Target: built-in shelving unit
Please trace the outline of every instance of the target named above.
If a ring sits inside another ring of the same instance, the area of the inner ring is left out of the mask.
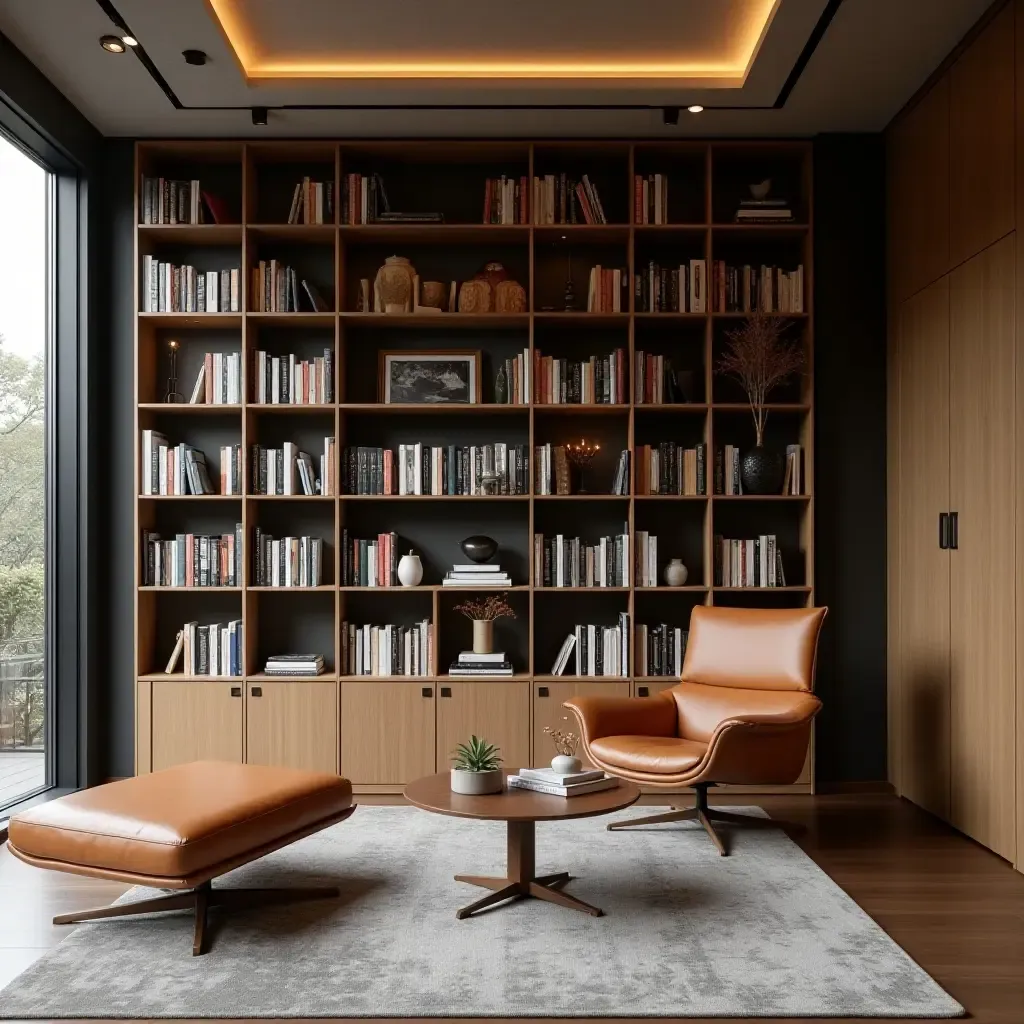
[[[144,586],[141,542],[136,567],[137,770],[142,771],[198,756],[259,758],[341,770],[364,792],[396,791],[412,776],[443,767],[453,743],[472,730],[502,745],[509,768],[550,759],[542,727],[561,721],[561,701],[574,692],[653,693],[673,681],[662,677],[586,678],[548,675],[564,637],[576,623],[613,623],[622,611],[636,624],[686,626],[694,604],[766,607],[810,606],[814,604],[813,293],[810,145],[799,142],[347,142],[282,140],[261,142],[166,141],[137,143],[136,310],[142,310],[142,261],[146,254],[208,270],[238,267],[241,281],[239,313],[137,313],[136,434],[149,427],[204,450],[215,471],[220,445],[242,444],[245,495],[143,496],[137,460],[136,531],[231,533],[242,523],[242,585],[195,589]],[[804,267],[804,312],[785,317],[806,352],[806,372],[771,404],[767,442],[803,446],[805,494],[760,496],[597,494],[456,497],[351,495],[273,496],[250,494],[249,446],[295,440],[316,453],[315,439],[334,436],[338,455],[347,444],[394,448],[405,442],[458,445],[504,441],[530,447],[535,446],[587,437],[602,447],[587,476],[590,486],[610,487],[619,451],[664,441],[707,444],[710,492],[716,446],[752,446],[754,427],[743,393],[713,371],[726,335],[744,316],[708,308],[704,313],[645,313],[630,307],[622,313],[565,312],[562,296],[570,272],[579,306],[584,307],[590,266],[641,269],[652,259],[671,265],[690,259]],[[499,260],[527,291],[526,313],[380,315],[357,310],[359,287],[391,255],[409,256],[423,280],[467,280],[488,261]],[[499,622],[497,640],[517,668],[510,680],[450,678],[444,668],[470,641],[471,625],[452,610],[466,592],[439,585],[446,570],[463,559],[457,541],[473,533],[491,534],[501,543],[498,559],[513,575],[509,598],[518,618]],[[494,382],[499,361],[524,350],[553,356],[607,353],[618,347],[628,354],[626,402],[614,405],[495,405]],[[658,587],[544,588],[532,574],[534,533],[606,536],[624,531],[659,536]],[[613,224],[462,224],[482,210],[485,178],[588,172]],[[386,405],[374,401],[379,351],[471,348],[482,352],[482,401],[475,405]],[[304,176],[339,183],[351,172],[381,172],[395,207],[441,211],[446,224],[344,224],[335,201],[332,224],[286,224],[294,184]],[[424,618],[435,626],[430,674],[423,677],[347,677],[340,672],[341,623],[410,623]],[[269,405],[252,402],[252,357],[258,349],[310,358],[328,347],[334,355],[334,403],[313,405]],[[393,531],[424,560],[424,584],[414,589],[340,586],[342,530],[360,538]],[[214,679],[161,673],[183,621],[243,621],[242,676]],[[315,588],[272,588],[253,585],[253,531],[258,525],[274,534],[320,535],[324,552],[323,584]],[[142,225],[142,175],[201,180],[238,223]],[[713,537],[751,537],[777,535],[789,586],[757,589],[714,585]],[[243,402],[230,405],[165,404],[169,341],[178,341],[178,390],[187,398],[205,352],[241,352]],[[328,312],[254,313],[249,278],[255,262],[273,257],[290,263],[317,284]],[[634,404],[630,379],[634,352],[668,355],[692,373],[696,401],[674,405]],[[733,213],[748,184],[768,178],[794,206],[795,224],[734,224]],[[634,174],[667,174],[670,214],[682,223],[633,224]],[[314,679],[268,679],[262,671],[267,655],[297,650],[323,653],[328,671]],[[688,586],[665,587],[661,573],[669,557],[681,557],[689,568]],[[810,764],[796,790],[810,791]]]

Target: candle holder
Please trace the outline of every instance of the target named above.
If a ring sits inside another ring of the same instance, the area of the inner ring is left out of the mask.
[[[567,458],[577,471],[578,486],[576,494],[587,494],[586,483],[586,471],[592,461],[600,450],[600,445],[582,439],[578,442],[569,442],[566,446],[566,454]]]
[[[164,401],[171,404],[184,402],[184,396],[178,392],[177,357],[181,342],[171,339],[168,343],[169,369],[169,376],[167,380],[167,389]]]

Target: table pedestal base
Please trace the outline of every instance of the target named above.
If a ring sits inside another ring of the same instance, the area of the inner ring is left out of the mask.
[[[531,821],[507,821],[507,876],[503,878],[471,875],[456,875],[454,879],[491,890],[489,894],[456,912],[457,919],[464,919],[479,911],[504,901],[532,897],[595,916],[602,916],[603,911],[561,891],[561,887],[571,880],[571,875],[565,871],[543,876],[535,876],[535,823]]]

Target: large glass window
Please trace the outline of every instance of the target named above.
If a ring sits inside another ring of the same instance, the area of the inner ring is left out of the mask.
[[[46,427],[47,358],[51,328],[53,176],[0,133],[0,809],[48,785],[51,776],[47,746],[48,730],[46,643],[47,432]]]

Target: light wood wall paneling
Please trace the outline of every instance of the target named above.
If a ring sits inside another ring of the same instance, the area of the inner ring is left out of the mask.
[[[899,536],[901,680],[900,739],[902,750],[901,790],[912,801],[944,818],[949,812],[950,760],[949,600],[950,588],[949,552],[939,548],[939,513],[949,510],[949,281],[944,277],[902,304],[899,327],[900,349],[900,511]]]
[[[207,681],[154,681],[152,685],[152,770],[156,770],[195,760],[243,761],[243,736],[244,738],[242,684],[241,679],[230,682]]]
[[[1013,425],[1015,406],[1015,238],[1007,236],[950,274],[950,507],[958,516],[958,547],[950,553],[951,823],[991,849],[1012,861],[1015,855],[1015,583],[1014,564],[1015,508],[1011,468],[1016,461]]]

